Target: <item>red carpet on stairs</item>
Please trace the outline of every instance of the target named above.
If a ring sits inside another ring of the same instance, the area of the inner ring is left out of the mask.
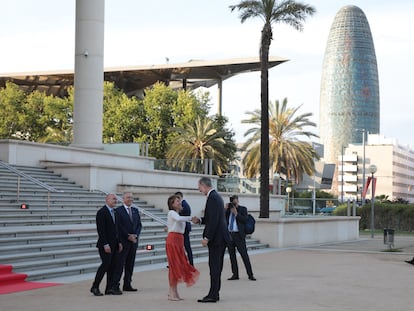
[[[27,274],[12,273],[12,265],[0,265],[0,294],[6,294],[16,292],[29,290],[58,285],[61,285],[57,283],[49,283],[31,282],[25,281]]]

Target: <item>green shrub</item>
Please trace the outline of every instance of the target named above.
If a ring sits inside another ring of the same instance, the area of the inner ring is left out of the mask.
[[[375,203],[374,212],[374,224],[376,229],[391,228],[397,231],[402,231],[409,232],[414,231],[414,204],[385,203]],[[357,208],[357,215],[361,217],[359,225],[360,225],[360,230],[364,230],[370,228],[371,218],[371,204],[369,203],[361,207]],[[346,214],[346,207],[345,209],[345,216]]]

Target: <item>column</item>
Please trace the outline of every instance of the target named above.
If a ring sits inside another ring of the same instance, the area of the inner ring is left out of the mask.
[[[73,146],[95,149],[102,149],[102,144],[103,88],[104,74],[104,62],[103,58],[104,46],[104,0],[76,0],[76,21],[75,48],[74,103]]]

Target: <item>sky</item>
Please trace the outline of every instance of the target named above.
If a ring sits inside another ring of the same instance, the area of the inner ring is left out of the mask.
[[[414,118],[413,66],[414,46],[414,20],[412,16],[414,9],[414,0],[347,0],[300,0],[314,6],[317,12],[304,23],[304,31],[300,32],[286,25],[273,24],[273,40],[270,47],[270,55],[289,59],[290,60],[269,70],[269,98],[271,102],[287,98],[289,107],[300,107],[298,114],[312,113],[311,120],[318,125],[313,131],[318,135],[320,84],[323,58],[330,28],[337,12],[345,5],[356,5],[364,11],[371,28],[377,59],[380,88],[380,133],[388,138],[396,138],[399,144],[414,148],[413,122]],[[244,57],[254,57],[259,55],[260,36],[263,23],[260,19],[245,21],[242,25],[237,11],[231,12],[229,5],[239,4],[239,0],[210,0],[206,2],[197,0],[177,0],[173,1],[157,0],[105,0],[105,35],[104,64],[105,68],[111,67],[165,64],[168,57],[170,64],[186,62],[192,59],[209,60],[220,60]],[[75,14],[76,0],[0,0],[0,73],[12,73],[36,71],[74,70],[75,31]],[[240,121],[249,117],[244,113],[260,108],[260,72],[237,75],[223,82],[223,115],[228,118],[237,142],[245,141],[244,133],[249,128]],[[217,112],[217,87],[209,88],[213,114]]]

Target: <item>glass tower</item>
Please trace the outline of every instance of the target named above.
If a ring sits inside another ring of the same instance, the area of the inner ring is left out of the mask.
[[[342,151],[342,146],[346,147],[350,143],[362,143],[362,128],[367,133],[378,134],[380,127],[380,111],[379,88],[377,64],[374,46],[369,24],[364,13],[360,8],[351,5],[341,8],[336,15],[331,27],[325,52],[323,63],[320,98],[320,138],[325,150],[324,160],[329,163],[336,163],[338,158]]]

